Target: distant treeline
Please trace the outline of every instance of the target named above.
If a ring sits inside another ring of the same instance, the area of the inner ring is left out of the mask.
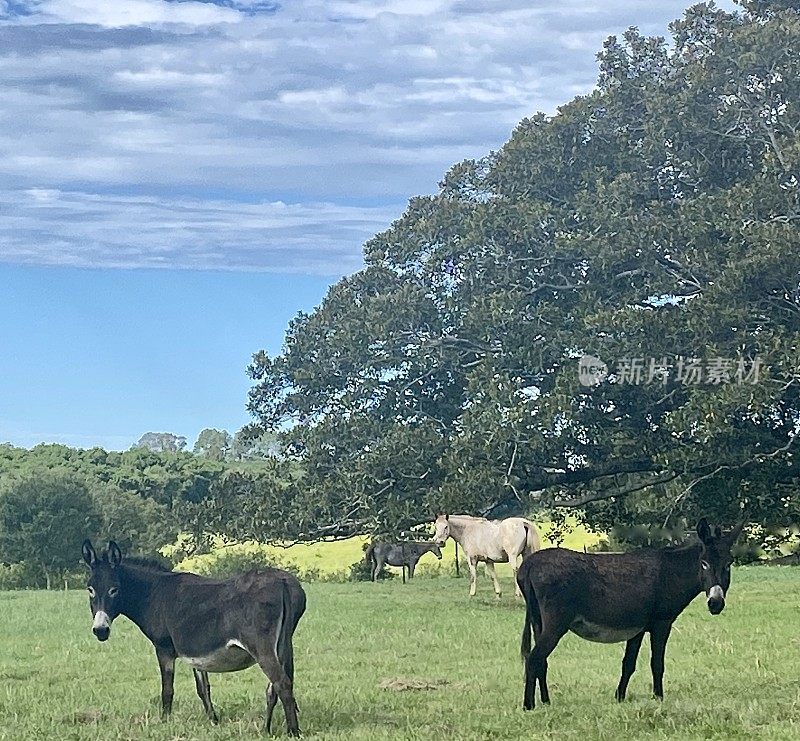
[[[0,586],[33,586],[57,583],[78,566],[80,542],[87,536],[102,542],[114,538],[125,551],[154,556],[162,546],[175,543],[181,533],[181,551],[175,553],[176,559],[204,549],[212,532],[229,538],[263,536],[258,523],[266,523],[267,513],[259,512],[264,492],[283,489],[292,477],[292,465],[275,454],[238,461],[187,452],[156,452],[143,446],[122,452],[107,451],[101,448],[77,449],[61,445],[41,445],[28,449],[0,444],[0,561],[4,566]],[[244,528],[241,516],[250,518]],[[236,509],[237,516],[230,516],[230,508]]]

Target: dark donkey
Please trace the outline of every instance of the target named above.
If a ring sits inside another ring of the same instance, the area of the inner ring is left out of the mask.
[[[408,579],[413,578],[415,568],[421,557],[428,552],[432,552],[440,561],[442,557],[440,546],[432,542],[418,542],[410,541],[393,543],[383,542],[374,542],[367,549],[365,553],[365,560],[372,565],[371,576],[372,581],[376,581],[378,575],[386,564],[396,567],[400,566],[404,568],[404,579],[406,567],[408,571]]]
[[[526,602],[526,618],[522,636],[521,651],[525,664],[524,709],[532,709],[535,704],[535,686],[538,679],[542,703],[550,703],[547,682],[547,659],[565,633],[570,631],[590,641],[609,643],[627,641],[621,677],[616,693],[617,700],[623,702],[645,633],[650,632],[653,691],[656,698],[663,699],[663,679],[665,650],[673,622],[698,594],[705,591],[709,613],[717,616],[723,609],[730,582],[731,548],[741,531],[741,523],[725,536],[718,527],[712,531],[705,518],[696,526],[700,541],[681,546],[613,554],[586,554],[558,548],[542,550],[526,557],[516,577]],[[535,645],[531,651],[531,628],[535,638]]]
[[[113,620],[121,613],[133,621],[154,645],[161,673],[162,716],[171,713],[175,659],[181,657],[192,667],[198,694],[209,718],[216,723],[218,719],[212,704],[208,672],[238,671],[257,663],[269,679],[265,724],[266,730],[270,730],[272,714],[278,697],[283,705],[290,735],[299,735],[296,703],[293,693],[294,666],[292,636],[306,606],[305,594],[298,580],[289,573],[275,569],[249,573],[226,580],[213,580],[190,573],[173,572],[153,562],[134,558],[123,559],[119,547],[112,541],[99,558],[89,540],[83,543],[83,557],[91,570],[88,585],[93,622],[92,631],[100,641],[108,640]]]

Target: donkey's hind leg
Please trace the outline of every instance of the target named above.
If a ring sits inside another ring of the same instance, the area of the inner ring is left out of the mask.
[[[275,650],[276,641],[273,633],[272,640],[268,637],[262,642],[256,654],[258,664],[269,680],[269,684],[266,693],[267,704],[265,718],[265,729],[268,733],[272,715],[275,705],[275,695],[279,698],[283,706],[286,718],[288,735],[295,736],[300,735],[298,719],[297,706],[293,692],[293,682],[289,674],[280,661]],[[293,673],[293,667],[290,657],[286,662]]]
[[[569,622],[564,621],[559,623],[552,621],[544,621],[543,626],[535,637],[535,644],[526,660],[526,678],[524,704],[524,709],[529,710],[535,708],[535,681],[538,680],[540,691],[541,701],[544,705],[550,703],[547,681],[548,658],[568,629]]]
[[[270,681],[268,684],[266,691],[266,706],[265,727],[266,733],[271,733],[271,726],[273,713],[278,700],[278,696],[274,686]]]
[[[271,733],[271,723],[273,714],[278,698],[277,692],[272,682],[269,682],[267,689],[267,700],[265,726],[267,733]],[[294,672],[293,649],[290,643],[287,651],[287,655],[284,664],[284,669],[289,679],[293,684]]]
[[[193,670],[197,692],[203,704],[207,717],[214,723],[218,723],[219,719],[213,707],[211,697],[210,682],[206,671]]]

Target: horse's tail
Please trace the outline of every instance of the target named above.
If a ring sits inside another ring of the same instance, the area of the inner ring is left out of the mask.
[[[525,532],[525,544],[522,553],[523,558],[541,549],[541,544],[538,532],[534,524],[528,520],[523,520],[523,525]]]
[[[375,544],[373,541],[368,547],[365,552],[364,561],[369,564],[374,562],[374,556]]]

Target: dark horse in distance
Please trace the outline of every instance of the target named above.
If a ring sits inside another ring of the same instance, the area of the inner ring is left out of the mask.
[[[292,637],[306,606],[305,592],[292,574],[276,569],[248,573],[226,580],[215,580],[188,573],[173,572],[154,562],[133,558],[123,559],[119,547],[112,541],[99,557],[88,539],[83,545],[83,557],[91,571],[88,583],[94,635],[101,641],[109,639],[112,621],[121,613],[134,622],[154,646],[161,674],[162,716],[168,716],[172,708],[175,659],[180,657],[192,667],[197,691],[208,717],[215,723],[218,719],[212,704],[208,673],[238,671],[257,663],[269,679],[265,725],[269,732],[273,710],[279,697],[284,707],[289,735],[299,735],[297,708],[293,692],[294,663]]]
[[[731,548],[741,532],[742,523],[725,535],[718,527],[712,530],[704,517],[697,525],[699,541],[680,546],[613,554],[586,554],[558,548],[538,551],[525,559],[518,573],[518,583],[526,602],[526,615],[520,650],[525,663],[524,708],[528,710],[535,706],[535,687],[538,680],[542,703],[549,703],[547,680],[548,657],[566,632],[570,631],[590,641],[609,643],[626,641],[621,677],[616,692],[617,701],[624,701],[645,632],[650,634],[653,691],[656,698],[663,699],[663,679],[665,650],[673,622],[698,594],[706,592],[708,611],[715,616],[723,610],[727,591],[730,585]],[[531,651],[531,629],[536,643]]]
[[[371,566],[371,580],[376,581],[380,573],[386,564],[396,567],[400,566],[404,568],[403,576],[405,580],[405,569],[408,568],[408,579],[413,578],[416,565],[422,556],[428,552],[432,552],[441,561],[442,555],[439,545],[432,542],[417,542],[411,541],[394,543],[382,542],[374,542],[367,549],[365,553],[365,559]]]

